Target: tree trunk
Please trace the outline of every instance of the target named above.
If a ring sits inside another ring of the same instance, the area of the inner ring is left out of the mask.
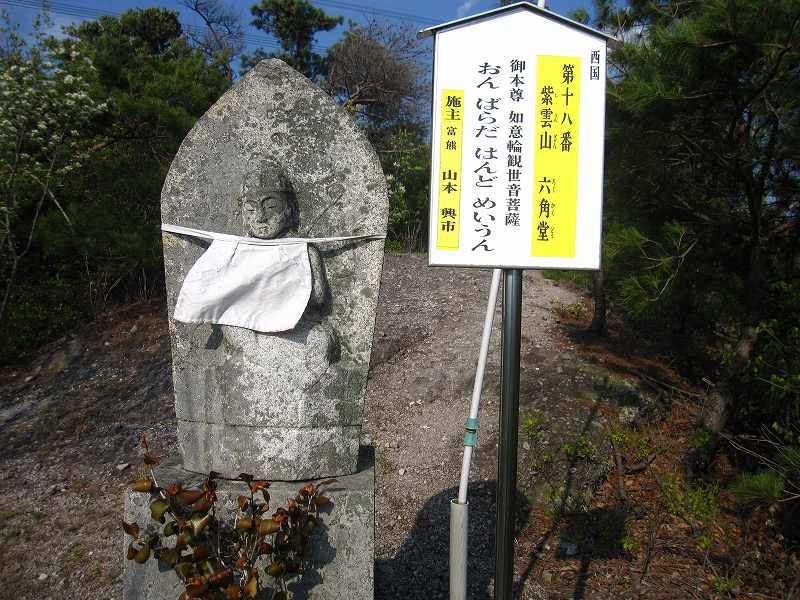
[[[594,309],[593,319],[589,329],[590,332],[601,336],[607,335],[607,307],[604,271],[601,269],[593,273],[592,290]]]
[[[737,343],[732,362],[714,391],[709,396],[711,404],[705,411],[698,426],[701,431],[708,432],[707,442],[697,446],[690,451],[685,461],[684,468],[688,477],[693,477],[707,470],[713,460],[719,445],[720,437],[736,407],[736,403],[739,398],[748,396],[746,391],[736,384],[739,375],[747,366],[752,357],[757,337],[757,330],[764,293],[765,275],[762,260],[762,251],[760,237],[760,221],[756,219],[752,238],[746,279],[745,302],[745,317],[741,334]]]

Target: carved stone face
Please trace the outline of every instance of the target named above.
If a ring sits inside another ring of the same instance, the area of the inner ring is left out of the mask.
[[[296,219],[296,198],[292,188],[286,177],[275,168],[268,168],[260,172],[248,174],[243,183],[241,193],[241,200],[243,227],[245,235],[265,239],[275,238],[297,226]]]

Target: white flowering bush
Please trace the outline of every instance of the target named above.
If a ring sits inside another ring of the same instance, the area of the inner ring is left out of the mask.
[[[384,162],[390,209],[389,222],[389,241],[387,246],[388,250],[408,252],[418,250],[424,240],[428,195],[429,156],[426,146],[421,143],[413,133],[401,129],[392,136],[392,160]]]
[[[91,61],[73,50],[69,42],[46,37],[41,32],[45,23],[41,18],[37,20],[33,44],[29,44],[17,34],[7,20],[2,30],[12,49],[0,57],[0,226],[2,281],[3,290],[0,299],[0,321],[4,315],[21,260],[29,250],[44,208],[50,203],[69,224],[70,218],[59,201],[59,190],[81,167],[92,144],[92,122],[107,109],[104,103],[95,101],[89,93],[96,74]]]

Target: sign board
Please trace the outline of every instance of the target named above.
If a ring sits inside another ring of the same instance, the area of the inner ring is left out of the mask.
[[[607,35],[528,3],[520,3],[427,30],[435,34],[429,257],[429,265],[564,269],[598,269],[600,265]]]

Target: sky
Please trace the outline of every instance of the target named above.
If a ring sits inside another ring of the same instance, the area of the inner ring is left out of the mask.
[[[498,5],[497,0],[376,0],[311,0],[312,3],[331,15],[342,15],[346,24],[348,20],[363,22],[370,17],[377,17],[401,24],[414,29],[421,29],[494,8]],[[49,0],[50,12],[53,23],[52,33],[58,34],[63,26],[108,13],[118,13],[129,9],[156,6],[179,11],[183,24],[198,26],[202,23],[199,18],[183,7],[175,0]],[[255,0],[228,0],[227,4],[234,7],[240,12],[248,34],[248,52],[259,46],[268,51],[274,51],[274,38],[248,25],[251,18],[249,9]],[[5,10],[24,32],[28,31],[37,10],[29,7],[40,5],[40,0],[0,0],[0,10]],[[578,8],[590,8],[591,0],[548,0],[547,7],[551,10],[565,15]],[[340,26],[334,30],[317,35],[315,50],[323,51],[340,38],[346,26]]]

